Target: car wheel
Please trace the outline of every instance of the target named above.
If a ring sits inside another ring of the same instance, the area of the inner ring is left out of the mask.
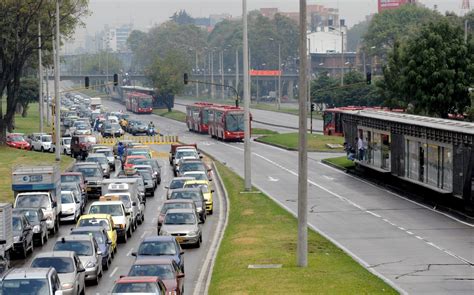
[[[63,152],[65,156],[66,154],[67,156],[67,150],[65,148]]]
[[[212,215],[213,214],[213,210],[212,208],[209,212],[209,215]]]
[[[145,218],[145,214],[142,213],[141,217],[142,223],[144,222]]]

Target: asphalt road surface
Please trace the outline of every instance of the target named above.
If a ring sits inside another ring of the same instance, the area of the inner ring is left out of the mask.
[[[104,274],[97,286],[88,285],[86,288],[86,294],[108,294],[112,289],[115,281],[121,275],[126,275],[134,261],[135,257],[131,256],[132,252],[137,251],[139,244],[144,237],[156,235],[157,213],[165,197],[166,190],[164,188],[173,177],[173,174],[167,158],[163,156],[159,158],[162,169],[162,181],[155,191],[155,196],[147,198],[145,214],[145,222],[138,227],[126,244],[118,243],[118,251],[108,271],[104,271]],[[185,255],[185,290],[186,294],[192,294],[201,270],[203,261],[208,252],[209,246],[219,218],[220,213],[219,208],[219,198],[217,189],[214,195],[214,214],[208,216],[206,223],[202,225],[203,229],[203,242],[200,248],[184,247]],[[61,225],[58,234],[49,237],[49,241],[41,248],[35,247],[34,253],[29,255],[25,260],[20,259],[12,260],[12,267],[16,267],[29,266],[36,254],[47,251],[51,251],[57,238],[69,234],[70,230],[76,225],[72,223]],[[159,153],[156,154],[163,155],[170,150],[169,145],[155,145],[151,148]]]
[[[474,227],[445,214],[440,213],[406,199],[403,197],[332,168],[321,163],[317,154],[309,154],[308,175],[309,184],[308,197],[309,225],[325,235],[369,270],[397,287],[402,293],[417,294],[472,294],[474,289]],[[268,195],[294,215],[297,211],[297,153],[283,150],[252,141],[252,184]],[[153,115],[140,115],[143,121],[153,121],[162,134],[179,136],[180,142],[197,143],[199,148],[224,163],[243,177],[243,143],[226,143],[215,140],[206,135],[201,135],[189,132],[185,124]],[[106,101],[106,106],[111,110],[124,108],[120,104]],[[284,122],[282,114],[275,114],[280,118],[280,122]]]

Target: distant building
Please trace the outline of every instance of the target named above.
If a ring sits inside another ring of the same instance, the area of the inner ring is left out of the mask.
[[[340,27],[327,26],[323,27],[318,27],[315,31],[308,33],[309,45],[308,43],[310,53],[339,53],[343,51],[341,50],[347,51],[347,28],[344,26]]]
[[[395,9],[401,6],[402,5],[410,3],[416,3],[416,0],[378,0],[378,11],[379,13],[385,10],[394,9]]]
[[[103,31],[96,34],[96,36],[91,40],[96,46],[96,51],[105,50],[116,52],[126,52],[130,49],[127,48],[127,40],[130,34],[133,29],[133,25],[129,24],[116,27],[110,27],[106,24]]]

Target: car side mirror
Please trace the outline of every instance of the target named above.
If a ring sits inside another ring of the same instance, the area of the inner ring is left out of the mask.
[[[184,278],[185,276],[185,274],[183,273],[179,273],[177,276],[177,278]]]
[[[166,186],[163,188],[168,189],[169,189],[169,186]]]
[[[100,249],[98,252],[97,250],[97,255],[102,255],[103,253]]]
[[[213,170],[211,169],[207,169],[207,172],[211,172]]]
[[[124,215],[129,216],[132,214],[130,212],[125,212],[127,213]]]
[[[134,200],[134,202],[132,202],[132,206],[137,206],[137,204]]]
[[[132,252],[131,255],[132,256],[136,257],[137,256],[137,252]]]
[[[202,159],[204,157],[201,155],[199,155],[199,158]]]
[[[111,239],[110,241],[109,239],[107,242],[108,245],[111,245],[112,243]]]
[[[76,204],[80,204],[80,200],[76,200],[75,204],[76,202]]]
[[[24,231],[28,231],[32,230],[32,227],[30,225],[26,225],[24,228]]]
[[[46,222],[47,220],[47,218],[43,218],[42,217],[41,222]]]
[[[52,208],[56,208],[57,206],[57,202],[53,201],[52,204]]]
[[[185,253],[182,249],[180,252],[180,255],[186,254]]]
[[[79,267],[77,271],[78,273],[85,272],[85,268],[83,267],[80,267],[80,269]]]
[[[215,191],[216,190],[211,190],[211,193],[214,193]]]
[[[116,225],[112,228],[115,230],[119,230],[121,227],[117,225]]]

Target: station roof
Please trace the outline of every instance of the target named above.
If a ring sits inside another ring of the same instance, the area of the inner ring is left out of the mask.
[[[378,119],[392,122],[396,123],[400,123],[419,126],[436,129],[449,131],[467,134],[474,135],[474,123],[462,121],[415,115],[403,113],[391,112],[384,111],[378,110],[346,110],[341,113],[346,113],[368,118]]]

